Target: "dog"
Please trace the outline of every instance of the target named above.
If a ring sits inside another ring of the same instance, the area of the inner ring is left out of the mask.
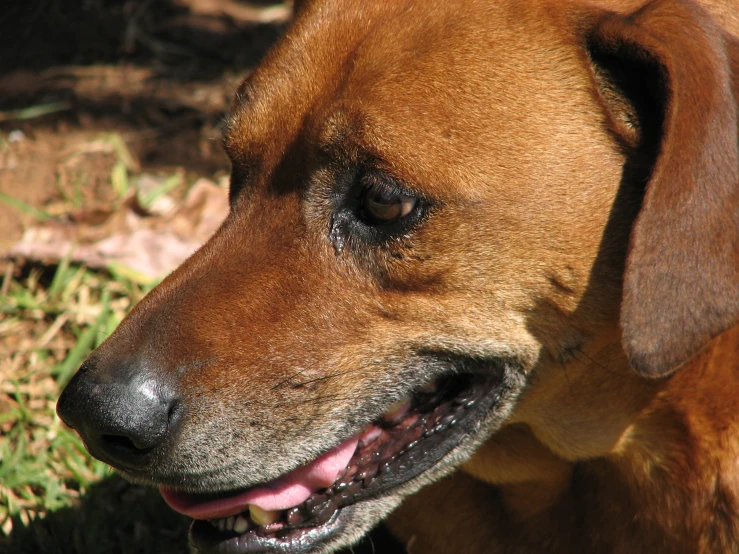
[[[57,413],[81,436],[90,452],[135,482],[157,486],[170,506],[194,519],[189,538],[196,553],[330,553],[354,543],[383,519],[412,554],[739,553],[739,80],[739,4],[733,1],[629,0],[592,3],[551,0],[311,0],[298,3],[296,17],[281,40],[239,88],[223,136],[232,164],[229,215],[212,239],[141,301],[113,334],[87,359],[60,397]]]

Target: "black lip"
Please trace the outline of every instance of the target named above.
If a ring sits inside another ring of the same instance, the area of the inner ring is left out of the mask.
[[[417,446],[404,450],[394,458],[393,463],[381,468],[382,476],[373,480],[354,496],[354,502],[377,497],[402,485],[435,466],[442,458],[456,447],[465,436],[475,433],[481,422],[500,399],[505,387],[497,378],[494,382],[482,377],[465,376],[470,380],[469,386],[459,391],[465,398],[456,397],[455,402],[459,404],[457,415],[451,422],[437,427],[430,433],[424,436]]]
[[[206,521],[197,520],[192,523],[189,536],[195,553],[200,554],[257,554],[261,553],[280,554],[308,554],[320,546],[327,544],[341,534],[346,528],[351,519],[355,506],[351,505],[337,511],[333,518],[323,525],[307,528],[291,530],[280,537],[276,534],[262,536],[253,530],[242,535],[224,539],[222,534]]]
[[[483,420],[504,394],[508,387],[499,376],[451,376],[457,388],[444,402],[457,405],[453,422],[435,428],[414,446],[400,451],[379,473],[377,477],[360,487],[348,478],[350,485],[344,490],[353,492],[348,496],[343,495],[340,502],[334,490],[314,495],[305,503],[317,503],[334,501],[334,513],[326,523],[306,521],[301,527],[295,528],[288,527],[270,534],[252,530],[240,536],[229,536],[217,530],[209,522],[195,521],[192,526],[190,536],[197,552],[205,554],[253,554],[262,552],[306,554],[335,538],[343,531],[351,520],[353,512],[366,500],[380,497],[407,483],[433,467],[459,444],[465,436],[476,434]],[[340,479],[334,488],[342,484]]]

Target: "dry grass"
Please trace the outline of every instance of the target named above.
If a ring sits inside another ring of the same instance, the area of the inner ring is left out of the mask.
[[[0,333],[4,338],[0,351],[0,412],[0,431],[3,436],[0,446],[0,526],[7,535],[12,529],[12,516],[16,516],[26,524],[37,514],[63,507],[108,471],[104,465],[89,459],[76,435],[63,426],[53,410],[61,387],[67,382],[89,351],[102,341],[117,324],[131,305],[143,292],[133,284],[117,282],[83,268],[60,264],[45,287],[43,269],[38,267],[23,273],[16,265],[8,263],[2,285],[3,294],[0,306]]]
[[[111,270],[99,271],[63,261],[54,267],[16,261],[0,262],[0,456],[0,553],[88,553],[135,552],[157,554],[185,551],[186,529],[184,519],[169,510],[155,491],[133,486],[116,477],[108,466],[91,458],[75,433],[62,424],[54,410],[59,394],[86,356],[110,334],[132,306],[152,287]],[[129,191],[119,164],[115,164],[116,175],[111,175],[111,186],[119,196]],[[14,207],[36,215],[45,213],[21,204],[9,202]],[[182,179],[162,178],[169,191],[175,182],[182,187]],[[69,198],[69,210],[80,208],[78,198]]]

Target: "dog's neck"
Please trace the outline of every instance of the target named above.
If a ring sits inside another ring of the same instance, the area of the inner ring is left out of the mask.
[[[492,437],[465,466],[465,472],[500,487],[502,504],[514,522],[545,521],[548,512],[555,521],[565,506],[576,506],[585,533],[590,529],[629,529],[628,533],[617,533],[592,540],[616,542],[588,545],[589,551],[621,551],[634,545],[635,551],[644,551],[645,539],[669,541],[654,545],[654,552],[727,552],[739,549],[739,471],[739,367],[739,326],[712,341],[691,362],[668,379],[646,383],[632,372],[619,346],[594,345],[570,362],[538,371],[522,398],[511,424]],[[711,528],[695,528],[706,525],[705,513],[713,513]],[[601,505],[607,497],[609,506],[605,508]]]

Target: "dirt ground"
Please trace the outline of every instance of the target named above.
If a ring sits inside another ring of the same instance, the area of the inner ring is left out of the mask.
[[[289,5],[263,1],[207,0],[4,0],[0,9],[0,192],[39,208],[48,209],[71,187],[78,187],[90,199],[107,201],[111,170],[117,156],[101,137],[119,136],[131,154],[131,170],[151,172],[185,167],[188,172],[208,176],[228,171],[228,163],[220,147],[219,125],[237,84],[247,75],[282,31],[291,13]],[[0,202],[0,251],[7,250],[31,221],[27,215]]]

